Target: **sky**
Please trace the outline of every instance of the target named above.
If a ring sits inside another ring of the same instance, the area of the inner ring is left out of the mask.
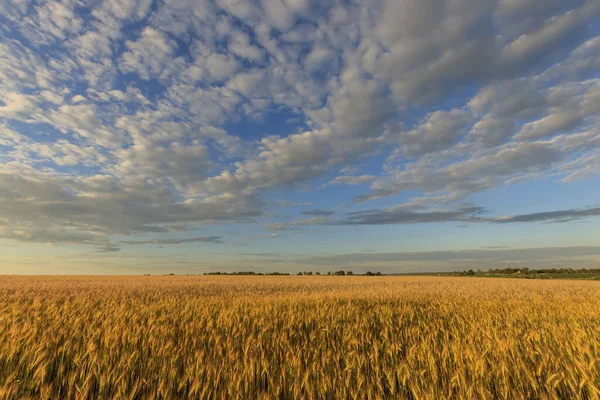
[[[309,0],[76,0],[54,1],[2,0],[0,10],[0,274],[150,274],[222,271],[290,272],[348,270],[393,273],[514,267],[600,268],[600,3],[596,0],[372,0],[315,1]]]

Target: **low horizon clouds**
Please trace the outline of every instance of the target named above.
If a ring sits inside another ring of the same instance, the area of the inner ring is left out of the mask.
[[[419,265],[419,263],[428,263],[439,268],[446,263],[450,263],[452,267],[457,269],[486,268],[504,268],[509,265],[534,268],[542,266],[553,268],[565,268],[572,260],[587,261],[585,265],[577,268],[598,268],[598,261],[589,261],[584,258],[597,256],[600,252],[600,246],[583,246],[579,247],[520,248],[512,249],[471,249],[448,251],[406,252],[400,253],[357,253],[339,254],[324,256],[314,256],[297,259],[296,263],[301,264],[334,267],[350,266],[362,269],[362,265],[371,265],[379,268],[387,272],[399,272],[393,267],[399,263],[406,263],[410,265]],[[409,271],[414,272],[415,268]]]
[[[481,207],[465,207],[449,211],[434,211],[418,212],[408,211],[402,207],[396,207],[389,209],[377,209],[347,213],[344,219],[321,218],[317,219],[309,219],[283,223],[275,230],[279,230],[300,225],[384,225],[430,223],[445,222],[509,224],[510,223],[534,223],[538,222],[549,223],[570,222],[584,219],[590,217],[600,217],[600,207],[584,209],[561,210],[549,212],[544,212],[496,217],[483,217],[490,211]]]
[[[132,241],[126,240],[120,242],[129,245],[144,244],[158,244],[162,245],[169,244],[197,243],[199,242],[208,243],[222,243],[221,237],[215,236],[208,236],[206,237],[194,237],[190,238],[168,239],[153,239],[136,241]]]

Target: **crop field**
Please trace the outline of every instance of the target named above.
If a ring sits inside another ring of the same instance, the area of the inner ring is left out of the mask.
[[[454,277],[318,277],[171,276],[167,277],[0,277],[0,399],[396,399],[549,399],[600,399],[600,281],[477,279]]]

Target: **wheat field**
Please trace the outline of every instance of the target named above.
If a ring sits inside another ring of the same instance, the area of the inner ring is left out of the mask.
[[[549,399],[600,399],[600,282],[564,281],[542,281],[440,277],[315,277],[171,276],[167,277],[0,277],[0,399],[405,399]]]

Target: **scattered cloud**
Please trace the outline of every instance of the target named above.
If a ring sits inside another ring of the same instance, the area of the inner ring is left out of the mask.
[[[269,223],[269,227],[274,230],[280,230],[315,225],[393,225],[456,222],[461,224],[482,223],[499,223],[503,224],[514,223],[561,222],[570,222],[600,216],[600,208],[591,208],[562,210],[496,217],[486,217],[490,210],[480,207],[472,206],[449,210],[437,210],[427,209],[423,211],[414,211],[425,208],[414,205],[409,207],[402,205],[384,209],[374,209],[347,213],[340,219],[327,218],[334,212],[320,213],[305,212],[301,214],[315,215],[311,218],[281,223]]]
[[[151,75],[160,77],[164,70],[173,60],[173,56],[176,49],[176,43],[168,38],[164,33],[151,27],[146,27],[141,33],[140,37],[135,41],[127,41],[125,45],[128,51],[122,54],[119,66],[124,73],[133,72],[137,73],[140,78],[145,80],[149,80]]]
[[[203,237],[179,238],[159,239],[137,240],[127,240],[121,241],[121,243],[129,245],[159,244],[162,245],[179,244],[192,243],[222,243],[221,237],[217,236],[205,236]]]
[[[336,212],[329,210],[314,209],[312,210],[307,210],[302,212],[303,215],[322,216],[329,216],[334,214]]]
[[[426,223],[456,221],[467,221],[471,220],[476,216],[486,211],[479,207],[468,207],[459,209],[452,211],[439,211],[417,212],[406,211],[403,207],[380,210],[372,210],[348,213],[345,219],[338,223],[348,225],[376,225]]]
[[[298,220],[289,222],[275,222],[267,223],[266,226],[270,229],[274,231],[291,230],[295,230],[301,227],[316,225],[325,225],[330,224],[334,221],[332,219],[326,216],[312,216],[312,217],[305,219]]]
[[[268,239],[280,237],[280,235],[275,233],[272,234],[264,235],[251,236],[250,238],[255,239]]]
[[[589,209],[569,210],[564,210],[545,212],[541,212],[510,216],[506,216],[487,220],[491,222],[502,223],[533,222],[566,222],[600,216],[600,208],[587,208]]]
[[[328,184],[340,184],[353,185],[357,185],[374,182],[378,177],[372,175],[360,175],[356,176],[338,176]]]

